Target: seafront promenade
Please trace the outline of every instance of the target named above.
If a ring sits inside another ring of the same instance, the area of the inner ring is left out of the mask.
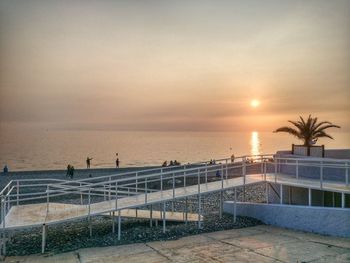
[[[54,263],[64,262],[69,263],[130,262],[136,263],[185,262],[257,262],[263,263],[272,262],[350,262],[350,239],[325,236],[314,234],[295,231],[264,225],[252,227],[215,232],[185,237],[174,241],[160,241],[119,246],[103,247],[98,247],[85,249],[81,249],[71,252],[54,255],[48,254],[17,257],[7,257],[5,262],[10,263]]]
[[[142,171],[130,172],[99,177],[90,177],[75,181],[53,179],[44,181],[41,179],[34,184],[33,180],[23,180],[11,181],[2,191],[2,255],[6,255],[6,245],[12,243],[14,231],[36,227],[42,228],[42,254],[49,246],[46,241],[51,239],[48,235],[48,228],[56,224],[73,223],[73,221],[86,219],[88,223],[89,235],[93,238],[93,217],[98,217],[109,214],[112,225],[110,233],[117,233],[117,240],[122,241],[122,210],[135,209],[147,206],[150,211],[150,227],[154,220],[152,216],[153,206],[160,206],[157,212],[162,213],[161,220],[163,234],[167,233],[167,203],[173,202],[171,212],[175,211],[174,202],[184,200],[184,205],[182,210],[175,212],[182,212],[183,220],[187,226],[189,211],[188,198],[196,196],[196,211],[198,220],[197,225],[200,231],[203,227],[203,215],[206,196],[219,192],[217,208],[221,220],[223,212],[224,192],[233,190],[233,223],[236,223],[237,214],[238,190],[243,187],[243,203],[247,202],[246,195],[246,187],[261,184],[266,186],[265,193],[266,205],[271,206],[276,196],[270,196],[271,190],[276,194],[280,208],[285,204],[285,187],[292,187],[305,188],[308,192],[308,210],[318,196],[312,195],[317,191],[334,191],[333,208],[336,204],[335,195],[340,195],[341,199],[340,205],[341,211],[344,215],[343,226],[338,221],[337,229],[328,229],[326,233],[321,229],[311,229],[311,232],[332,235],[336,232],[338,236],[349,237],[347,194],[349,190],[348,181],[348,164],[342,160],[287,158],[270,155],[242,156],[235,163],[230,159],[221,159],[217,164],[209,162],[173,167],[149,169]],[[301,172],[305,169],[316,168],[320,174],[313,179],[305,178]],[[285,165],[294,167],[295,175],[284,171]],[[341,171],[340,177],[330,177],[329,173],[336,174]],[[291,200],[291,191],[289,191],[289,206],[296,200]],[[245,216],[256,218],[255,212]],[[305,229],[291,227],[287,224],[282,226],[301,230]],[[332,210],[327,211],[327,217],[332,216]],[[306,222],[299,222],[297,226],[303,226]],[[265,222],[274,225],[282,222]],[[272,185],[278,185],[277,191]]]

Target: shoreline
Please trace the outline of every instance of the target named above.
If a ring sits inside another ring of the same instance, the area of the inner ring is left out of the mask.
[[[44,170],[22,171],[11,171],[6,174],[2,172],[0,174],[0,188],[3,189],[11,180],[32,179],[50,179],[73,180],[83,179],[91,177],[96,177],[108,175],[115,174],[130,172],[134,172],[143,170],[152,169],[160,167],[161,166],[141,166],[137,167],[132,167],[110,168],[101,168],[79,169],[75,169],[74,174],[74,179],[66,179],[66,170]]]

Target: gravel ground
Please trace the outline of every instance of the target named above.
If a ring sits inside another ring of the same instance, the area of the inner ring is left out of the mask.
[[[233,223],[233,216],[228,214],[223,214],[222,218],[219,217],[219,193],[212,193],[210,194],[202,195],[202,215],[204,215],[204,220],[201,229],[198,229],[197,223],[190,223],[186,224],[182,222],[167,222],[167,230],[164,235],[162,231],[162,222],[159,222],[158,226],[150,227],[149,220],[133,219],[123,220],[122,225],[122,239],[118,242],[117,235],[112,233],[112,224],[111,219],[107,216],[101,216],[93,217],[91,222],[93,231],[93,237],[89,236],[88,220],[77,220],[73,222],[57,224],[49,227],[46,253],[55,254],[75,250],[81,248],[96,247],[154,241],[159,240],[171,240],[190,235],[207,232],[247,227],[261,224],[261,222],[253,218],[241,217],[237,217],[236,223]],[[7,247],[7,251],[8,255],[27,255],[41,252],[41,228],[31,228],[31,229],[15,231],[12,235],[11,243]],[[65,179],[65,171],[41,171],[39,172],[26,172],[10,173],[1,177],[1,181],[0,186],[4,186],[12,179],[52,178]],[[265,202],[265,184],[246,186],[246,201],[255,202]],[[77,172],[75,179],[87,178],[91,173],[93,177],[112,173],[110,169],[92,169],[90,170],[81,170]],[[172,202],[167,202],[166,207],[167,211],[185,211],[185,199]],[[198,200],[197,196],[188,197],[188,211],[194,213],[198,212]],[[234,194],[234,190],[226,190],[223,195],[223,200],[233,200]],[[61,198],[53,201],[76,203],[80,203],[80,198],[72,199]],[[243,201],[243,187],[237,188],[238,201]],[[127,168],[118,170],[113,169],[113,172],[122,172],[136,170],[133,168]],[[153,205],[153,210],[161,210],[161,205]],[[135,168],[138,169],[145,169],[145,167]],[[139,209],[145,209],[145,207]]]
[[[218,215],[213,215],[205,218],[202,229],[198,229],[196,223],[188,223],[188,225],[181,223],[167,222],[167,230],[165,234],[162,231],[162,226],[161,221],[157,227],[149,227],[149,220],[128,220],[123,222],[122,225],[121,241],[117,241],[117,234],[113,234],[111,230],[112,226],[111,220],[107,217],[97,217],[92,220],[93,235],[90,239],[87,221],[82,221],[71,224],[63,224],[50,227],[48,234],[48,241],[46,251],[49,254],[54,254],[71,251],[82,248],[97,247],[154,241],[161,240],[173,240],[182,237],[202,233],[223,230],[253,226],[261,224],[258,220],[245,217],[237,217],[236,223],[233,223],[232,215],[224,214],[221,220]],[[12,244],[8,245],[7,256],[16,256],[33,254],[41,252],[41,229],[34,229],[30,231],[17,232],[12,239]]]
[[[167,222],[167,230],[164,235],[162,231],[162,222],[160,221],[158,225],[151,228],[149,220],[133,219],[123,220],[121,228],[122,228],[121,240],[117,241],[117,234],[112,234],[112,224],[111,219],[107,216],[99,216],[92,218],[93,237],[89,236],[88,220],[78,220],[74,222],[60,224],[49,227],[46,252],[49,254],[55,254],[75,250],[80,248],[97,247],[163,240],[171,240],[190,235],[201,233],[254,226],[262,223],[256,219],[245,217],[238,217],[234,224],[232,215],[224,213],[221,219],[219,216],[219,193],[202,195],[202,212],[204,218],[202,229],[198,229],[197,223],[189,222],[187,225],[182,222]],[[31,228],[33,229],[17,231],[13,234],[11,244],[8,245],[7,252],[9,256],[34,254],[41,252],[41,228]],[[258,202],[264,202],[264,185],[253,185],[246,188],[246,200]],[[175,202],[167,202],[166,207],[167,211],[184,211],[185,200],[179,200]],[[188,211],[196,213],[198,208],[197,201],[197,197],[188,197]],[[229,190],[224,192],[223,196],[224,200],[233,200],[234,192]],[[243,196],[243,189],[237,189],[237,194],[238,200],[242,200]],[[153,209],[157,209],[157,205],[153,205]]]

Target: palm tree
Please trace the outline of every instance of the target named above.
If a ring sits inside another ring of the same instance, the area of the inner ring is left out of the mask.
[[[305,120],[300,116],[300,120],[294,121],[289,120],[288,122],[292,123],[296,128],[288,127],[286,126],[278,128],[273,132],[285,132],[295,136],[299,139],[304,141],[304,145],[309,147],[316,142],[318,138],[326,137],[332,139],[334,138],[324,131],[329,128],[339,128],[341,126],[335,125],[328,121],[324,121],[317,123],[318,118],[312,118],[310,114],[308,118],[309,119]]]

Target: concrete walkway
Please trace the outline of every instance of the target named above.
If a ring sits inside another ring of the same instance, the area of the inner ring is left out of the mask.
[[[77,263],[82,262],[86,263],[111,262],[128,262],[126,263],[150,262],[154,263],[161,262],[255,262],[263,263],[268,262],[350,262],[350,239],[330,237],[288,230],[269,226],[262,225],[254,227],[241,229],[222,231],[198,235],[183,238],[173,241],[143,243],[113,247],[91,248],[78,250],[74,252],[65,253],[52,256],[44,255],[35,255],[23,257],[10,257],[6,258],[5,262],[21,262],[32,263],[57,262]]]

